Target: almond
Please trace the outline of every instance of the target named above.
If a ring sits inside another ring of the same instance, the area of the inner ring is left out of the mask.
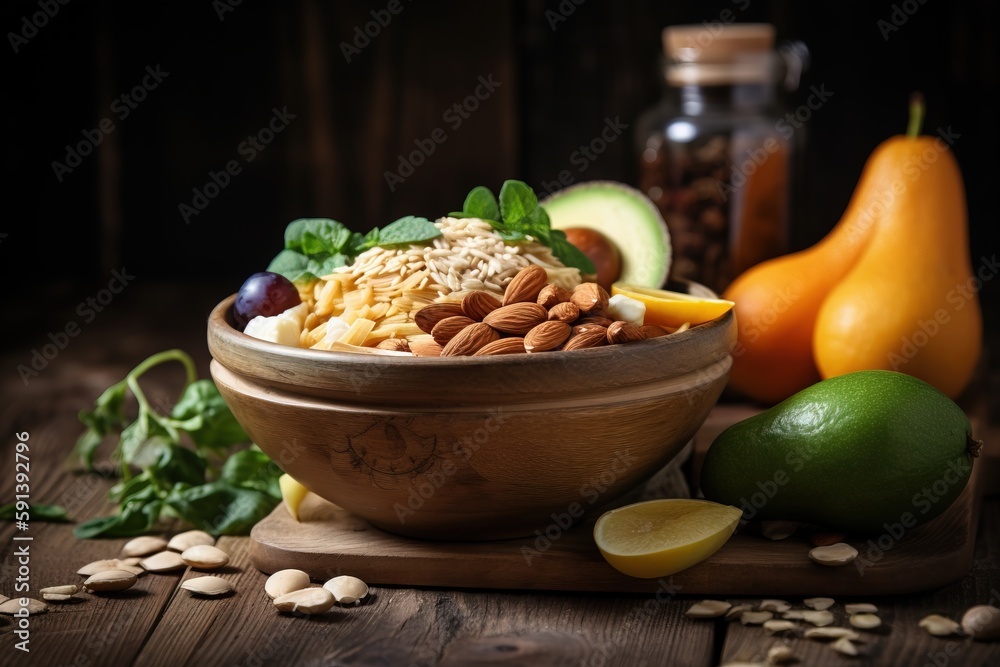
[[[578,307],[571,302],[563,302],[554,305],[549,309],[548,318],[551,321],[557,321],[569,323],[575,321],[579,316],[580,312]]]
[[[410,343],[410,349],[413,354],[418,357],[434,357],[441,356],[443,347],[433,340],[419,340]]]
[[[620,344],[644,340],[645,338],[640,328],[628,322],[622,321],[615,321],[607,329],[607,337],[610,344]]]
[[[545,308],[533,302],[520,302],[506,305],[492,312],[484,318],[484,323],[503,333],[518,335],[523,335],[539,324],[547,320],[548,313]]]
[[[658,325],[649,324],[639,327],[645,339],[649,339],[663,336],[669,333],[664,327]]]
[[[414,321],[421,330],[428,334],[432,332],[433,328],[439,321],[448,317],[459,316],[464,315],[461,305],[457,303],[433,303],[425,306],[417,311],[414,316]]]
[[[470,356],[486,345],[501,338],[499,333],[486,323],[473,323],[463,329],[444,346],[440,356]]]
[[[596,283],[583,283],[575,288],[572,294],[571,301],[578,306],[582,313],[590,313],[596,309],[603,311],[608,306],[609,296],[607,292]]]
[[[500,301],[490,293],[482,291],[474,291],[468,293],[462,300],[461,307],[465,315],[475,321],[481,321],[491,312],[501,306]]]
[[[588,323],[578,323],[572,326],[572,336],[575,336],[585,331],[592,330],[599,330],[602,335],[606,335],[607,326],[596,323],[586,322]]]
[[[545,287],[548,280],[547,272],[542,267],[535,265],[530,265],[521,270],[510,282],[505,289],[502,304],[504,306],[517,303],[530,302],[534,304],[541,290]]]
[[[509,354],[522,353],[526,353],[524,338],[518,337],[508,337],[506,338],[501,338],[484,346],[475,352],[473,356],[488,356]]]
[[[571,333],[571,325],[561,321],[548,321],[540,324],[531,329],[524,337],[524,348],[530,353],[542,352],[556,349],[568,339]]]
[[[536,300],[537,303],[550,310],[554,306],[561,303],[569,302],[571,298],[571,292],[555,284],[547,284],[540,292]]]
[[[606,328],[612,324],[614,320],[601,316],[595,316],[589,315],[581,318],[574,322],[574,325],[597,325]]]
[[[570,350],[583,349],[603,346],[608,343],[606,329],[596,325],[586,325],[586,328],[572,335],[562,348],[564,350]]]
[[[437,322],[432,329],[431,334],[434,340],[440,345],[444,346],[461,331],[468,326],[476,323],[474,320],[462,315],[445,318]]]
[[[380,342],[375,347],[379,349],[403,352],[410,352],[411,350],[407,340],[405,339],[390,338]]]

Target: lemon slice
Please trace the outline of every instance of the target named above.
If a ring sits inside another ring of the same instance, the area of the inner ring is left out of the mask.
[[[644,287],[632,284],[619,282],[612,285],[612,295],[620,294],[642,302],[646,305],[645,323],[669,327],[681,327],[685,322],[693,326],[717,319],[733,308],[734,302],[721,299],[708,299],[670,291]]]
[[[295,521],[299,521],[298,512],[300,506],[305,496],[309,493],[308,489],[286,473],[279,476],[279,485],[284,502],[289,512]]]
[[[643,578],[656,578],[676,573],[703,561],[721,548],[734,532],[743,513],[735,507],[702,500],[678,499],[663,499],[643,502],[622,507],[603,514],[595,524],[594,539],[603,557],[616,569],[627,575]]]

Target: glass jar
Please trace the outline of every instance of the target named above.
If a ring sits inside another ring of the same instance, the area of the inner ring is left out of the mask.
[[[774,49],[774,27],[766,24],[733,24],[725,25],[672,26],[663,30],[666,90],[661,104],[643,114],[636,124],[640,170],[640,188],[657,204],[670,230],[673,249],[671,278],[694,279],[720,294],[736,275],[757,263],[787,251],[792,168],[803,139],[802,131],[785,121],[780,89],[795,90],[808,53],[800,42],[784,46],[780,52]]]

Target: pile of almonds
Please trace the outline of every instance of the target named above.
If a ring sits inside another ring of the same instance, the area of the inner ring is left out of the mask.
[[[408,343],[404,340],[390,339],[379,344],[378,348],[412,352],[415,356],[479,356],[583,349],[638,341],[669,334],[663,327],[612,319],[608,310],[610,296],[598,283],[583,283],[571,291],[549,282],[545,269],[532,265],[521,270],[507,286],[502,301],[485,291],[468,292],[460,303],[450,302],[429,304],[415,313],[414,320],[420,329],[434,340]]]

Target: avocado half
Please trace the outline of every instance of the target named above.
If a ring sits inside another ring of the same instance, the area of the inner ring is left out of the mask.
[[[557,229],[588,228],[601,232],[617,246],[621,254],[622,266],[619,281],[660,289],[666,282],[669,274],[671,259],[671,246],[668,228],[655,204],[639,190],[619,182],[609,181],[592,181],[571,186],[547,197],[541,203],[551,219],[552,227]]]

